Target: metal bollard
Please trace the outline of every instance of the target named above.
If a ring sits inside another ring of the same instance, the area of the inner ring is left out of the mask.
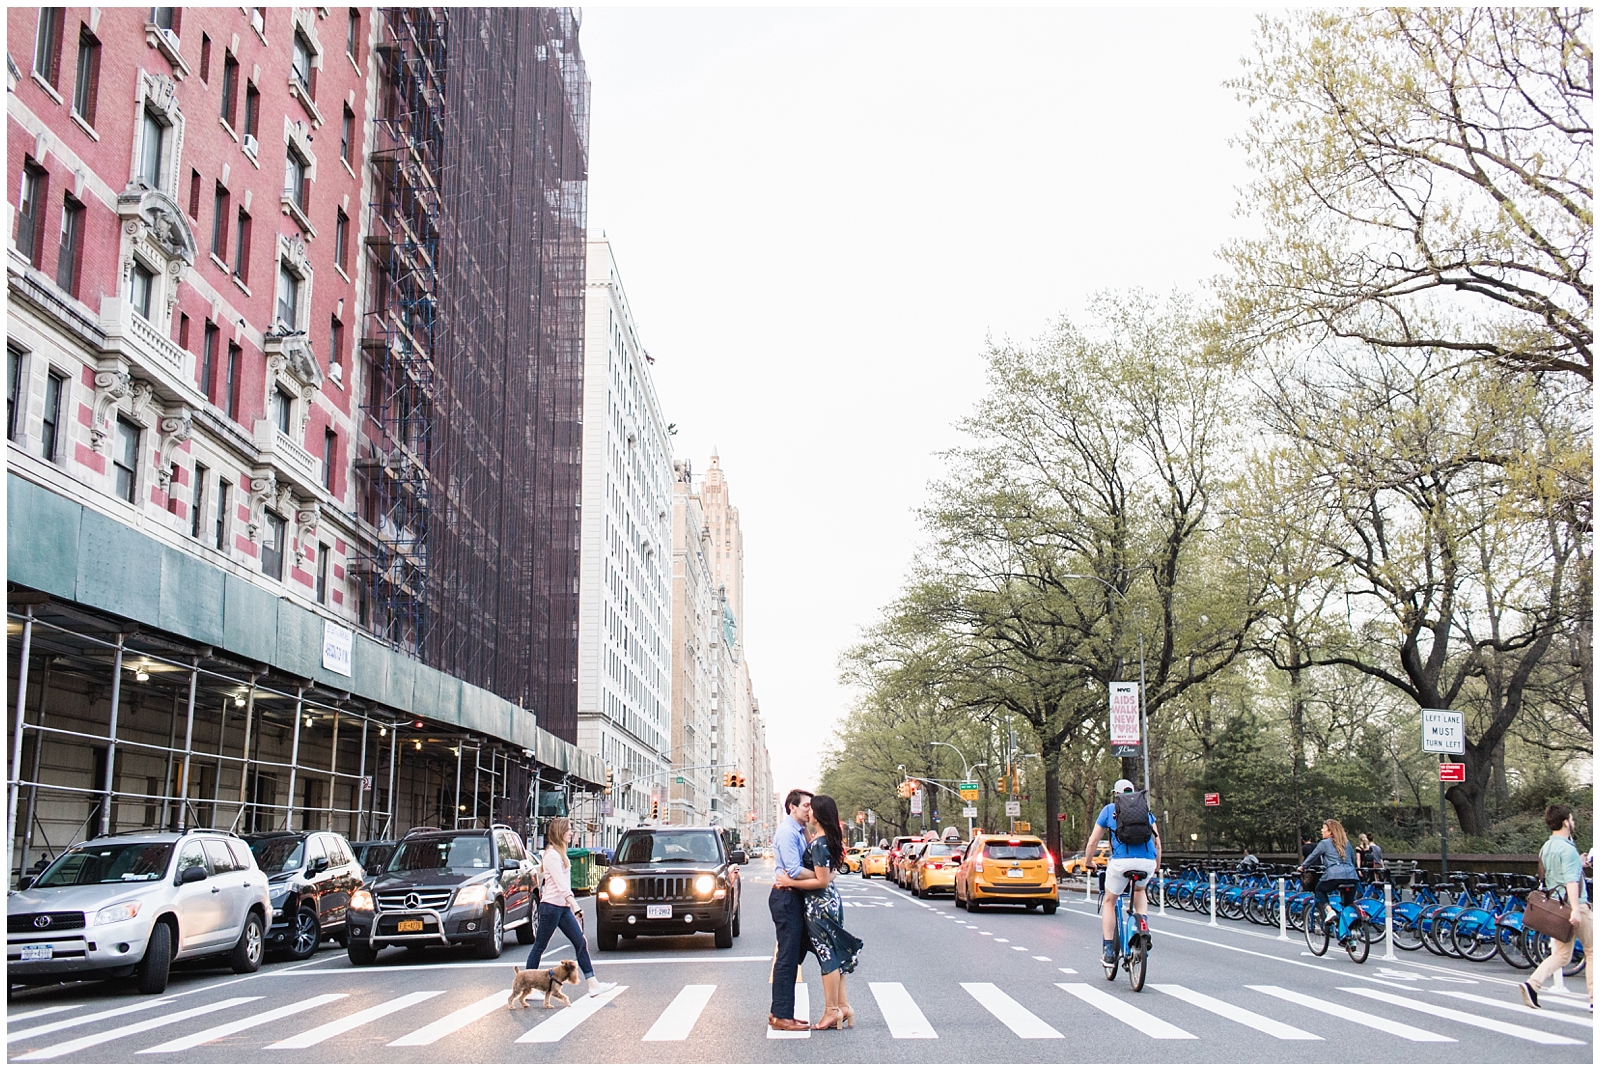
[[[1280,924],[1279,940],[1288,941],[1287,930],[1287,915],[1286,884],[1284,878],[1280,877],[1277,880],[1278,884]]]
[[[1392,886],[1388,883],[1384,883],[1385,934],[1386,950],[1383,959],[1392,961],[1398,959],[1394,950]]]
[[[1215,928],[1218,924],[1216,920],[1217,908],[1217,885],[1215,872],[1210,872],[1209,878],[1210,900],[1210,912],[1211,918],[1208,925]]]
[[[1094,872],[1086,867],[1085,872],[1085,903],[1092,902],[1092,888],[1094,876]]]

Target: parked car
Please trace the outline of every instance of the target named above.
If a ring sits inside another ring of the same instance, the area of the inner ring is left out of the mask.
[[[1104,840],[1097,848],[1090,867],[1086,868],[1084,863],[1082,851],[1078,852],[1064,862],[1062,869],[1065,874],[1084,874],[1090,869],[1102,869],[1107,865],[1111,852],[1111,845]]]
[[[180,832],[138,832],[99,837],[70,847],[25,888],[8,895],[8,982],[15,984],[93,978],[134,978],[141,993],[162,993],[166,987],[172,963],[222,955],[236,973],[252,973],[261,965],[270,906],[267,880],[245,842],[222,830],[196,829]]]
[[[860,863],[860,873],[863,879],[869,879],[873,876],[887,876],[888,854],[887,850],[883,848],[870,848],[862,855]]]
[[[372,965],[380,949],[389,945],[420,946],[473,945],[482,959],[497,959],[504,948],[504,929],[514,926],[519,942],[532,944],[537,921],[535,869],[517,833],[508,827],[497,825],[489,829],[412,832],[401,841],[387,869],[353,894],[348,910],[348,957],[357,965]]]
[[[639,828],[625,832],[597,889],[595,922],[598,946],[601,951],[615,951],[620,938],[712,932],[716,948],[730,948],[740,932],[741,880],[739,866],[747,861],[745,851],[726,848],[719,830],[713,827],[676,827],[666,828]]]
[[[285,831],[250,837],[248,843],[261,869],[268,875],[268,889],[273,911],[267,939],[269,949],[285,951],[294,960],[312,957],[323,940],[331,938],[346,946],[348,939],[346,919],[351,897],[366,878],[348,842],[336,832]]]
[[[357,861],[369,877],[374,876],[386,868],[398,845],[397,841],[376,840],[372,841],[355,842],[350,845]]]
[[[953,891],[955,874],[961,858],[962,850],[961,845],[936,842],[927,844],[917,857],[910,870],[910,889],[917,898],[929,898],[937,891]]]

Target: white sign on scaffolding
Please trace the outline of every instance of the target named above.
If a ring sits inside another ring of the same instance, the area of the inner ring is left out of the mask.
[[[352,676],[352,666],[353,630],[325,620],[324,627],[324,641],[322,664],[325,669],[347,676]]]
[[[1115,745],[1137,745],[1141,742],[1139,711],[1139,685],[1135,682],[1113,682],[1110,686],[1110,744]]]

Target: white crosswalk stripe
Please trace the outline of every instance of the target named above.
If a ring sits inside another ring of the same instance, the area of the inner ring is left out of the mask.
[[[1152,1038],[1166,1040],[1197,1040],[1196,1036],[1120,999],[1102,991],[1087,983],[1057,982],[1056,986],[1083,1001],[1116,1018],[1128,1026]]]
[[[869,982],[869,988],[890,1031],[892,1037],[899,1039],[937,1039],[938,1035],[903,985],[895,982]]]
[[[1064,1036],[1002,991],[993,983],[962,982],[962,987],[988,1011],[1020,1038],[1031,1039],[1057,1039]]]
[[[56,1005],[7,1016],[5,1020],[7,1024],[29,1020],[59,1013],[83,1007],[79,1004],[69,1004],[67,1005]]]
[[[587,996],[574,1000],[572,1005],[556,1013],[517,1039],[517,1043],[548,1043],[560,1041],[579,1025],[629,988],[620,985],[600,995]]]
[[[1457,1023],[1504,1034],[1541,1045],[1581,1045],[1585,1042],[1512,1023],[1508,1023],[1452,1008],[1438,1006],[1396,994],[1359,987],[1339,987],[1344,991],[1377,1000],[1423,1014],[1431,1015]]]
[[[680,1041],[688,1038],[717,987],[713,984],[685,985],[643,1037],[643,1041]]]
[[[134,1023],[63,1042],[28,1053],[15,1056],[10,1059],[22,1061],[46,1060],[77,1052],[87,1048],[203,1015],[225,1010],[260,999],[260,997],[242,997],[228,999],[199,1007],[171,1013],[152,1019]]]
[[[1456,1039],[1437,1034],[1408,1024],[1394,1021],[1341,1005],[1272,985],[1251,985],[1247,988],[1290,1002],[1390,1034],[1406,1040],[1421,1042],[1455,1043]]]
[[[1152,983],[1151,988],[1233,1021],[1265,1033],[1281,1040],[1323,1040],[1320,1036],[1283,1023],[1204,994],[1199,993],[1180,985]]]
[[[1585,1016],[1565,1013],[1542,1008],[1529,1008],[1519,1003],[1497,1000],[1476,994],[1450,990],[1434,990],[1434,994],[1446,996],[1507,1011],[1544,1018],[1554,1021],[1570,1023],[1588,1028],[1593,1026],[1593,1020]]]
[[[430,1044],[506,1006],[512,991],[508,988],[480,999],[437,1020],[389,1043],[390,1047],[420,1046]]]
[[[167,1005],[173,1002],[173,998],[160,998],[125,1006],[114,1007],[109,1010],[91,1013],[14,1032],[7,1031],[7,1044],[13,1043],[61,1030],[147,1010]]]
[[[797,982],[795,989],[795,1018],[800,1021],[809,1023],[810,1019],[809,988],[804,982]],[[803,1038],[809,1038],[811,1031],[780,1031],[768,1026],[766,1037],[770,1040],[777,1040]]]
[[[297,1049],[307,1048],[440,994],[445,991],[416,991],[309,1030],[284,1040],[265,1046],[270,1050]]]
[[[346,997],[344,993],[324,994],[255,1015],[239,1021],[222,1024],[149,1048],[141,1050],[141,1054],[148,1054],[184,1051],[212,1041],[247,1031],[261,1025],[307,1011]]]

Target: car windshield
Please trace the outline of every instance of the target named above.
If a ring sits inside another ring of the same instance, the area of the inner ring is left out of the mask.
[[[276,875],[297,870],[302,866],[304,840],[298,837],[275,837],[252,844],[251,850],[261,870],[270,875]]]
[[[87,845],[69,850],[44,871],[34,887],[66,887],[131,882],[146,882],[158,880],[164,875],[172,855],[172,845],[168,843],[125,843],[121,844]]]
[[[392,865],[384,868],[389,871],[402,871],[432,869],[484,869],[492,866],[492,853],[489,838],[480,834],[474,835],[431,837],[405,841],[400,845]]]
[[[927,847],[923,854],[923,858],[942,857],[947,857],[952,855],[954,850],[951,846],[940,844],[934,844]]]
[[[997,860],[1038,860],[1043,858],[1043,847],[1040,842],[1015,844],[999,843],[991,843],[985,847],[984,852],[989,858]]]
[[[617,850],[615,861],[620,864],[667,863],[698,863],[715,864],[721,862],[717,836],[709,832],[674,832],[651,831],[628,833]]]

